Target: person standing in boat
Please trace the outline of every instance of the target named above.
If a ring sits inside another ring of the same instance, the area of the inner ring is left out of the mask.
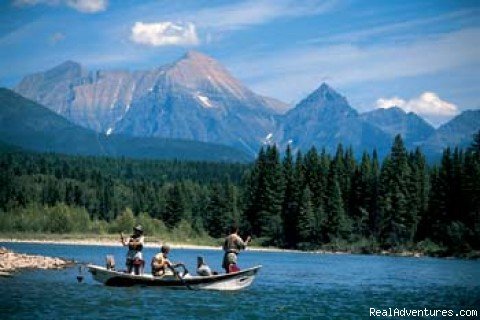
[[[237,256],[241,250],[246,248],[251,239],[249,235],[245,241],[238,235],[238,227],[232,226],[229,230],[229,235],[225,239],[223,246],[223,250],[225,251],[223,259],[222,266],[225,269],[226,273],[236,272],[240,271],[237,265]]]
[[[129,250],[128,250],[126,259],[127,273],[132,273],[132,269],[136,275],[143,274],[144,262],[143,256],[142,252],[144,244],[144,240],[143,229],[141,225],[138,225],[133,228],[133,234],[127,239],[125,239],[123,233],[121,233],[121,241],[123,246],[128,246]]]

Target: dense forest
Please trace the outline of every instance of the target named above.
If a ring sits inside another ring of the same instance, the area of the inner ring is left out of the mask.
[[[400,136],[395,137],[389,156],[381,160],[374,154],[364,153],[360,160],[355,159],[353,150],[339,145],[334,156],[313,148],[304,154],[300,152],[294,153],[288,146],[282,157],[274,144],[261,149],[255,162],[251,165],[224,163],[142,160],[70,156],[12,151],[1,151],[0,160],[0,232],[15,232],[68,233],[73,232],[108,233],[130,230],[134,223],[142,223],[149,235],[159,235],[174,230],[188,237],[222,237],[230,224],[238,224],[244,233],[253,235],[258,244],[279,246],[285,248],[347,250],[365,252],[416,250],[435,255],[465,254],[480,249],[480,130],[468,150],[446,149],[440,163],[429,167],[421,150],[407,151]]]

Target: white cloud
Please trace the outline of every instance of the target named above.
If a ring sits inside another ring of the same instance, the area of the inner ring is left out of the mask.
[[[108,0],[67,0],[66,3],[69,6],[77,10],[78,11],[86,13],[94,13],[104,11],[107,9],[108,4]]]
[[[392,97],[394,98],[385,99],[387,98],[381,98],[376,101],[376,104],[377,108],[382,108],[401,107],[405,106],[406,102],[406,101],[397,97]]]
[[[94,13],[101,12],[106,10],[108,5],[108,0],[14,0],[12,5],[19,7],[40,5],[40,4],[52,6],[65,5],[83,13]]]
[[[459,113],[458,107],[454,104],[443,100],[434,92],[424,92],[418,97],[409,100],[405,100],[398,97],[388,98],[390,99],[381,98],[376,101],[377,108],[388,108],[396,106],[401,108],[408,112],[413,112],[423,117],[434,125],[438,125],[446,121]]]
[[[167,21],[162,22],[152,23],[136,22],[131,30],[131,40],[137,43],[153,46],[184,45],[197,45],[199,41],[194,24],[189,22],[187,23],[175,23]]]

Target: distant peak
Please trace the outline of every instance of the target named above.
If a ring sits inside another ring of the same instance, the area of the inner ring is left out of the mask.
[[[326,101],[329,101],[344,100],[344,97],[337,92],[325,82],[323,82],[318,89],[314,91],[311,95],[312,98],[319,99]]]
[[[62,63],[60,64],[63,65],[79,65],[81,64],[77,62],[72,60],[67,60]]]
[[[186,52],[186,53],[182,58],[181,60],[187,59],[190,60],[214,60],[213,58],[200,52],[194,50],[190,50]]]
[[[319,88],[318,89],[318,90],[325,91],[334,91],[326,82],[322,82]]]
[[[81,64],[72,60],[67,60],[62,63],[58,65],[55,67],[53,68],[74,68],[81,67]]]
[[[70,60],[68,60],[50,69],[46,72],[47,75],[54,76],[69,74],[81,74],[82,70],[82,66],[78,63],[74,61]]]
[[[336,113],[340,112],[346,115],[358,115],[357,111],[351,107],[345,97],[341,95],[324,82],[318,88],[304,99],[297,104],[295,108],[288,112],[296,112],[293,110],[310,110],[321,109],[330,110]]]
[[[384,110],[389,112],[399,114],[403,114],[401,115],[407,114],[405,110],[399,107],[394,105],[395,106],[393,106],[386,108],[382,108],[379,110]]]

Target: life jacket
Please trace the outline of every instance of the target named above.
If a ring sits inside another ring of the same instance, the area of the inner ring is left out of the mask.
[[[155,262],[155,264],[160,265],[164,265],[166,259],[163,254],[164,253],[158,253],[153,257],[152,262],[152,266]]]
[[[158,253],[152,258],[151,265],[152,273],[155,275],[161,275],[165,274],[166,267],[166,263],[167,259],[164,255],[163,253]]]

